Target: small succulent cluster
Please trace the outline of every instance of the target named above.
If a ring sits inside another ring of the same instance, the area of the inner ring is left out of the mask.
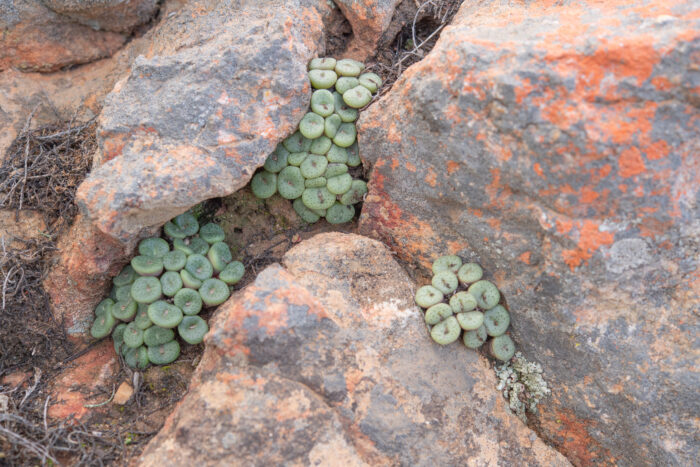
[[[360,109],[368,104],[383,82],[375,73],[362,73],[365,64],[350,59],[318,58],[310,62],[308,75],[314,90],[311,99],[311,110],[302,119],[296,132],[284,140],[267,159],[262,170],[253,176],[250,187],[257,198],[266,199],[277,193],[282,197],[293,201],[293,208],[304,221],[315,224],[322,216],[332,225],[351,221],[355,214],[354,205],[361,201],[367,192],[367,185],[363,180],[353,179],[350,170],[361,165],[356,138],[357,134],[355,125]]]
[[[500,381],[497,388],[509,402],[509,407],[522,421],[526,423],[526,411],[534,413],[540,400],[552,393],[542,376],[543,370],[539,364],[527,361],[519,351],[511,360],[495,368],[496,375]]]
[[[97,339],[112,335],[115,351],[121,353],[129,367],[143,369],[150,363],[161,365],[173,362],[180,354],[180,347],[174,329],[183,341],[189,344],[200,344],[209,329],[205,320],[198,315],[204,306],[218,306],[230,297],[230,287],[240,281],[244,274],[244,266],[240,261],[234,261],[228,245],[224,243],[225,233],[221,227],[211,222],[201,226],[192,212],[187,212],[166,223],[163,229],[166,239],[155,237],[143,239],[138,246],[138,253],[113,280],[113,288],[109,298],[104,299],[95,309],[95,319],[90,334]]]
[[[492,355],[499,360],[506,361],[512,358],[516,348],[510,337],[505,333],[510,323],[510,315],[504,306],[500,304],[501,295],[497,287],[488,280],[483,280],[483,271],[480,265],[473,263],[463,264],[461,257],[449,255],[438,258],[432,265],[433,277],[431,283],[418,289],[415,298],[416,303],[426,310],[425,321],[431,328],[431,338],[440,345],[450,344],[460,338],[468,348],[476,349],[483,345],[490,335],[489,349]]]

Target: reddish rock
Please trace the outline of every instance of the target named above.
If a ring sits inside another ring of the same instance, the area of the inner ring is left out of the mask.
[[[296,246],[286,254],[283,267],[274,264],[260,273],[255,281],[223,304],[210,324],[211,330],[205,340],[206,349],[186,395],[158,435],[145,448],[139,465],[336,465],[433,465],[438,458],[443,465],[569,465],[565,458],[547,446],[506,409],[505,401],[496,390],[495,376],[486,359],[460,345],[441,347],[431,341],[420,310],[413,304],[414,285],[383,244],[357,235],[333,233],[318,235]]]
[[[98,404],[109,399],[113,389],[108,384],[120,366],[111,341],[105,340],[69,364],[58,377],[53,380],[51,390],[51,400],[47,414],[53,419],[78,421],[93,410],[99,409],[84,406]],[[100,392],[100,388],[106,392]]]
[[[11,67],[26,71],[39,71],[43,72],[54,71],[70,65],[86,63],[110,56],[120,48],[127,39],[127,35],[106,31],[98,31],[88,26],[76,23],[46,7],[44,3],[38,0],[17,0],[12,2],[4,2],[0,9],[0,28],[4,32],[0,38],[0,71]]]
[[[153,39],[148,49],[133,62],[129,76],[117,83],[102,112],[98,134],[101,151],[96,160],[99,165],[78,190],[78,203],[102,231],[123,241],[134,238],[143,227],[157,226],[205,199],[229,194],[244,186],[280,140],[292,132],[308,107],[310,91],[306,68],[308,60],[318,53],[322,43],[322,16],[316,7],[302,3],[252,2],[235,9],[226,3],[194,1],[166,15],[165,19],[148,34]]]
[[[697,411],[696,338],[699,295],[698,262],[700,160],[698,104],[700,85],[695,67],[700,51],[700,21],[691,3],[678,0],[650,0],[633,3],[615,0],[569,3],[465,3],[430,54],[405,72],[392,91],[361,115],[358,136],[364,157],[372,168],[370,187],[361,218],[361,231],[387,243],[401,258],[427,268],[435,257],[449,253],[480,262],[503,291],[513,316],[512,329],[518,345],[528,358],[542,363],[554,394],[531,425],[576,464],[691,465],[699,456],[694,415]]]
[[[45,5],[57,13],[70,18],[79,23],[97,30],[102,30],[129,33],[136,27],[149,21],[156,13],[158,9],[158,0],[42,0]]]
[[[128,51],[122,50],[110,59],[84,65],[73,69],[51,73],[32,73],[9,69],[0,72],[0,126],[3,130],[0,134],[0,160],[4,157],[7,148],[26,124],[31,114],[31,128],[65,122],[74,119],[79,122],[87,121],[99,114],[105,96],[112,90],[114,83],[128,67]],[[142,40],[136,39],[129,44],[132,49],[141,46]]]
[[[374,55],[383,36],[388,30],[397,5],[403,0],[335,0],[336,4],[350,24],[353,32],[352,38],[345,53],[349,57],[363,61]]]
[[[50,295],[54,314],[58,322],[62,322],[69,336],[79,341],[87,341],[91,339],[88,332],[94,318],[93,311],[97,303],[108,294],[112,278],[121,270],[133,250],[134,244],[127,245],[117,241],[103,233],[90,222],[79,215],[68,233],[64,235],[57,245],[60,256],[43,285]]]

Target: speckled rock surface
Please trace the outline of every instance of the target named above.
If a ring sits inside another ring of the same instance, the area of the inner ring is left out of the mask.
[[[130,74],[117,83],[102,112],[98,134],[101,150],[95,161],[102,165],[94,170],[78,191],[78,203],[102,231],[121,240],[133,238],[142,228],[161,224],[204,199],[227,195],[245,185],[254,171],[281,140],[293,131],[308,106],[310,87],[306,73],[307,63],[323,44],[321,15],[316,7],[302,2],[250,1],[236,3],[200,1],[188,2],[168,15],[151,33],[153,40],[147,51],[133,62]]]
[[[362,61],[374,55],[384,34],[388,30],[396,7],[404,0],[334,0],[336,4],[350,24],[354,33],[346,51],[346,56]]]
[[[0,2],[0,71],[9,68],[15,68],[25,71],[54,71],[70,65],[86,63],[111,55],[119,49],[127,39],[127,35],[108,31],[97,31],[88,26],[76,22],[51,10],[41,0],[16,0]]]
[[[407,70],[392,91],[360,116],[359,138],[364,157],[373,168],[369,194],[363,208],[360,231],[388,243],[402,258],[427,268],[434,257],[452,252],[480,262],[504,292],[513,316],[514,339],[528,358],[542,363],[553,394],[531,426],[578,465],[692,465],[700,455],[697,439],[698,389],[698,308],[700,289],[698,266],[700,159],[700,75],[696,64],[700,50],[698,3],[675,0],[618,1],[582,1],[561,6],[546,3],[467,2],[427,58]]]
[[[53,313],[57,321],[62,323],[68,336],[77,342],[88,342],[92,340],[89,333],[94,317],[94,307],[108,294],[111,287],[111,278],[117,275],[127,260],[136,243],[125,244],[107,236],[82,216],[78,215],[70,229],[59,241],[57,247],[59,252],[54,266],[44,281],[44,288],[50,294]]]
[[[158,9],[158,0],[41,0],[44,4],[57,13],[72,19],[77,22],[97,30],[102,30],[129,33],[133,28],[149,21],[156,13]]]
[[[237,294],[219,309],[205,341],[207,346],[188,393],[157,436],[147,445],[138,464],[145,466],[168,465],[338,465],[434,465],[439,458],[441,465],[569,465],[565,458],[545,444],[505,408],[505,402],[495,389],[496,382],[487,360],[459,345],[440,347],[431,342],[420,311],[413,304],[414,285],[383,244],[357,235],[332,233],[315,236],[287,252],[283,267],[275,264],[262,271],[254,282]]]

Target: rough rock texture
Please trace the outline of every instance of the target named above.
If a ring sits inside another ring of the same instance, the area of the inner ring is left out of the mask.
[[[102,30],[129,33],[137,26],[148,22],[158,10],[158,0],[41,0],[44,4],[57,13],[70,18],[79,23],[90,27],[96,30]]]
[[[87,121],[99,114],[105,97],[128,67],[134,53],[147,45],[144,39],[136,39],[130,42],[128,50],[124,48],[108,60],[103,60],[69,70],[51,73],[24,73],[10,68],[0,73],[0,142],[0,164],[8,147],[27,123],[31,114],[31,128],[74,120]],[[44,284],[52,299],[55,315],[60,323],[62,319],[70,336],[87,340],[90,336],[83,332],[90,324],[92,310],[103,294],[112,275],[116,273],[130,251],[127,245],[119,244],[79,216],[70,230],[59,242],[61,254]]]
[[[361,219],[360,231],[383,240],[405,259],[427,267],[438,254],[455,253],[480,262],[504,292],[512,312],[514,339],[529,359],[541,362],[553,393],[532,425],[577,465],[692,465],[700,456],[697,440],[698,389],[698,308],[700,288],[698,265],[700,158],[700,76],[697,65],[700,54],[700,24],[696,3],[679,0],[572,2],[558,6],[551,2],[467,2],[428,57],[406,71],[391,92],[361,115],[359,127],[360,146],[374,168]]]
[[[0,164],[9,146],[26,124],[31,114],[31,128],[73,120],[86,121],[99,114],[105,96],[111,91],[115,82],[128,66],[128,53],[118,53],[110,59],[84,65],[75,69],[51,73],[32,73],[9,69],[0,72],[0,156]],[[139,43],[138,39],[131,44]]]
[[[298,465],[434,465],[437,458],[444,465],[569,465],[565,458],[547,446],[505,408],[505,400],[494,390],[496,382],[487,360],[457,344],[442,348],[431,342],[419,310],[413,305],[414,286],[383,244],[357,235],[325,233],[297,245],[285,255],[284,266],[272,265],[219,309],[206,339],[207,348],[186,397],[142,454],[140,465]]]
[[[126,35],[108,31],[97,31],[88,26],[80,24],[49,9],[40,0],[1,1],[0,9],[0,71],[11,67],[26,71],[53,71],[71,65],[86,63],[111,55],[121,47],[127,39]]]
[[[396,7],[404,0],[333,0],[350,24],[353,32],[352,38],[344,55],[362,61],[374,55],[384,34],[388,30]]]
[[[93,312],[95,305],[109,293],[111,278],[118,274],[136,243],[124,244],[108,236],[95,227],[90,221],[79,215],[75,220],[69,232],[61,238],[57,245],[59,254],[55,265],[44,282],[44,286],[50,296],[54,316],[58,322],[62,322],[68,335],[78,342],[91,340],[89,330],[94,318]]]
[[[151,32],[152,42],[148,50],[134,61],[129,75],[119,82],[105,104],[98,133],[101,150],[96,162],[103,165],[94,170],[78,191],[78,203],[103,232],[122,240],[132,239],[142,228],[161,224],[202,200],[228,194],[245,185],[256,168],[261,165],[279,141],[293,131],[308,105],[310,87],[305,67],[322,43],[322,19],[317,8],[298,1],[293,2],[248,0],[234,3],[201,1],[190,2],[170,14]]]
[[[84,406],[100,403],[109,398],[110,394],[104,395],[104,390],[113,389],[106,386],[108,382],[118,370],[119,366],[118,359],[114,351],[113,344],[110,340],[105,340],[69,364],[58,377],[52,380],[51,391],[51,403],[48,409],[48,417],[67,421],[71,419],[77,421],[97,409]],[[97,399],[93,398],[97,394]]]

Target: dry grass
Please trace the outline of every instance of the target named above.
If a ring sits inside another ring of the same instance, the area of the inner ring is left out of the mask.
[[[421,2],[417,0],[405,0],[415,2],[417,8],[411,23],[406,25],[397,36],[391,48],[380,50],[374,60],[370,69],[382,77],[384,84],[375,99],[388,92],[396,81],[408,67],[424,58],[429,51],[434,47],[442,31],[450,22],[459,9],[463,0],[428,0]]]

